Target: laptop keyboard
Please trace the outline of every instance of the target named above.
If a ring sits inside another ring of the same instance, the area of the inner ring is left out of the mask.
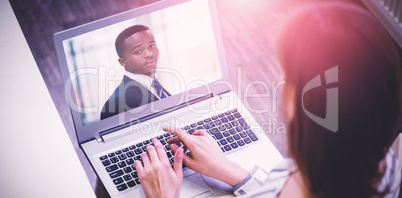
[[[189,125],[181,128],[188,133],[191,134],[197,130],[203,129],[213,137],[221,148],[223,152],[230,152],[258,140],[257,136],[253,132],[237,110],[237,109],[226,112]],[[151,139],[134,144],[133,145],[100,157],[101,161],[113,182],[119,191],[122,191],[140,184],[137,172],[134,165],[134,160],[141,160],[141,155],[146,152],[146,148],[148,145],[152,145]],[[164,146],[168,157],[172,166],[174,161],[174,155],[167,142],[167,140],[176,136],[169,133],[165,133],[156,137]],[[181,143],[176,143],[180,148],[184,145]],[[187,151],[187,155],[191,156],[191,152]]]

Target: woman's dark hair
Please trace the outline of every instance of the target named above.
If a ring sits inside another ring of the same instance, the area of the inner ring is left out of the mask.
[[[395,128],[398,115],[398,69],[400,65],[400,56],[395,43],[374,16],[364,9],[352,4],[341,2],[328,2],[305,6],[296,13],[285,26],[280,34],[277,52],[285,73],[286,85],[294,88],[294,114],[289,124],[288,135],[289,153],[297,165],[308,191],[308,197],[369,197],[387,192],[377,192],[376,184],[383,177],[379,169],[379,163],[384,157],[396,134]],[[317,123],[307,116],[303,107],[311,113],[323,118],[326,114],[326,91],[331,88],[338,88],[338,114],[337,131],[333,132]],[[325,72],[338,65],[338,82],[326,84]],[[321,79],[321,86],[306,92],[303,99],[303,89],[309,81],[319,74]]]

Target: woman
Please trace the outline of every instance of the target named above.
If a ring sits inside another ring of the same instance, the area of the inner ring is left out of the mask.
[[[192,153],[191,158],[183,154],[183,149],[174,145],[170,145],[175,154],[174,170],[164,171],[170,166],[159,142],[154,140],[155,147],[148,147],[148,155],[143,155],[144,168],[139,161],[135,162],[144,192],[149,196],[178,197],[182,178],[181,171],[182,160],[187,167],[200,173],[223,181],[233,186],[236,195],[243,194],[250,196],[281,197],[398,197],[401,178],[401,168],[389,147],[396,136],[395,131],[398,114],[398,78],[400,63],[399,56],[395,43],[377,20],[367,11],[355,5],[341,2],[326,2],[303,7],[293,15],[284,27],[279,39],[277,50],[280,62],[285,72],[286,84],[284,98],[288,120],[288,141],[291,160],[285,161],[285,171],[275,176],[277,183],[267,181],[261,186],[248,184],[245,178],[256,176],[226,159],[214,140],[206,132],[198,131],[188,136],[179,129],[169,128],[163,129],[177,135],[170,143],[182,141]],[[338,108],[338,121],[335,130],[329,130],[311,119],[304,110],[326,117],[326,91],[332,88],[337,88]],[[321,87],[305,93],[304,86],[320,74]],[[329,76],[326,71],[336,72],[337,78]],[[267,178],[272,177],[273,173],[268,173]]]

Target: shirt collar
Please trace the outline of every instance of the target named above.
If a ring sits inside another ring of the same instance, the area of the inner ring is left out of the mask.
[[[125,71],[125,75],[131,79],[136,81],[140,83],[149,89],[153,88],[152,87],[151,85],[152,85],[153,78],[150,77],[145,75],[141,74],[132,73],[128,71]],[[156,74],[155,75],[155,79],[157,79]]]

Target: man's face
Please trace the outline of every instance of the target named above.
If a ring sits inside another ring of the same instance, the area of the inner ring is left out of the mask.
[[[148,30],[144,31],[140,31],[126,38],[123,43],[124,51],[123,57],[119,59],[120,64],[125,67],[126,70],[132,73],[141,74],[153,77],[156,69],[159,55],[159,51],[156,44],[153,34]]]

